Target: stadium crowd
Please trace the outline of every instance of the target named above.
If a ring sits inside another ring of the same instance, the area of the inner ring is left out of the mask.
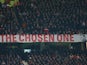
[[[20,2],[18,6],[11,7],[5,6],[7,5],[0,4],[0,34],[18,34],[22,33],[29,34],[40,34],[44,33],[59,34],[74,34],[85,33],[86,35],[87,31],[87,1],[85,0],[72,0],[74,1],[70,0],[20,0]]]
[[[83,54],[82,55],[80,54],[79,56],[73,55],[73,58],[69,57],[71,56],[67,54],[66,55],[62,54],[64,55],[56,54],[52,54],[46,53],[48,54],[44,53],[46,54],[29,54],[29,58],[30,58],[28,61],[29,65],[86,65],[87,64],[86,60],[87,62],[87,58],[84,58],[87,56]]]
[[[0,34],[23,34],[21,33],[28,34],[43,34],[47,33],[54,34],[78,34],[82,33],[87,34],[87,1],[85,0],[20,0],[20,2],[18,6],[10,7],[5,4],[7,3],[1,4],[0,2]],[[0,53],[0,65],[24,65],[24,64],[26,61],[28,65],[87,65],[87,55],[83,53],[72,54],[70,51],[69,53],[68,49],[59,47],[61,48],[59,49],[63,51],[61,51],[58,53],[51,50],[51,53],[45,51],[44,53],[37,52],[33,53],[29,53],[26,55],[25,55],[21,53],[21,55],[16,52],[11,51],[11,52],[3,54]],[[24,62],[24,60],[22,55],[27,58]],[[66,49],[67,51],[64,50],[64,52],[63,49]]]
[[[72,52],[68,52],[71,51],[69,49],[60,47],[59,49],[61,50],[59,50],[57,49],[58,52],[54,51],[51,50],[51,48],[49,52],[48,50],[46,51],[40,52],[39,50],[35,50],[34,52],[27,53],[23,54],[25,53],[19,53],[21,54],[17,53],[21,51],[21,50],[17,52],[18,51],[14,51],[8,52],[12,49],[8,50],[7,54],[5,51],[4,54],[0,53],[0,65],[87,65],[87,61],[86,63],[87,59],[87,55],[86,54],[81,52],[82,53],[78,53],[78,52],[74,54]]]
[[[0,53],[0,65],[23,65],[22,60],[18,54],[14,53],[9,53],[11,54],[4,54],[6,55],[2,54],[2,56]]]

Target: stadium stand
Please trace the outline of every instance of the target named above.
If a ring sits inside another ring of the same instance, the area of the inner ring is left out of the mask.
[[[20,2],[18,6],[10,7],[7,6],[3,4],[0,4],[0,34],[18,34],[23,33],[28,34],[26,33],[34,34],[38,34],[43,33],[44,35],[44,29],[48,29],[48,33],[55,34],[74,34],[83,33],[87,33],[87,11],[86,13],[87,9],[87,4],[86,0],[72,0],[74,1],[70,0],[37,0],[39,1],[33,0],[20,0]]]
[[[14,4],[14,1],[10,2],[10,0],[7,0],[5,3],[5,0],[0,0],[0,35],[3,34],[43,34],[47,33],[52,34],[87,34],[87,1],[85,0],[19,0],[19,2]],[[21,46],[17,48],[7,48],[8,45],[4,46],[5,45],[0,44],[0,65],[87,65],[87,51],[77,50],[76,49],[80,48],[78,47],[77,46],[75,50],[74,50],[64,47],[63,45],[56,48],[54,47],[53,49],[53,46],[50,48],[47,46],[42,46],[44,47],[48,47],[47,49],[45,48],[44,49],[43,51],[40,51],[39,46],[36,45],[36,47],[35,47],[35,43],[31,48],[33,47],[35,48],[37,48],[32,51],[34,52],[29,53],[24,53],[22,52],[23,50]],[[11,4],[8,4],[9,3]]]
[[[0,65],[22,65],[22,60],[19,55],[12,53],[4,55],[0,55]]]
[[[77,56],[73,58],[75,58],[76,59],[72,59],[69,57],[70,56],[66,54],[66,55],[52,54],[47,54],[49,53],[45,54],[47,53],[43,54],[33,54],[29,55],[30,59],[29,60],[29,65],[86,65],[87,63],[86,62],[87,58],[84,57],[87,55],[83,55],[83,54],[79,56],[81,58],[77,58]]]
[[[35,49],[35,44],[31,44],[30,46],[32,50],[31,52],[27,53],[21,52],[24,50],[22,48],[18,47],[18,44],[16,48],[12,48],[12,44],[10,44],[6,46],[6,43],[2,48],[2,44],[0,44],[0,50],[1,48],[0,57],[0,65],[26,65],[27,64],[28,65],[87,65],[87,61],[86,63],[87,59],[87,52],[84,53],[84,52],[80,50],[80,53],[79,51],[75,52],[76,49],[71,52],[71,51],[72,50],[67,47],[63,45],[64,46],[59,45],[55,47],[55,45],[51,47],[48,46],[52,45],[50,44],[51,45],[46,45],[43,51],[42,52],[39,48],[38,50],[39,46],[38,48],[36,45],[37,49]],[[49,48],[45,48],[48,47],[49,47]],[[27,63],[25,64],[23,63]],[[32,45],[34,46],[31,46]]]

